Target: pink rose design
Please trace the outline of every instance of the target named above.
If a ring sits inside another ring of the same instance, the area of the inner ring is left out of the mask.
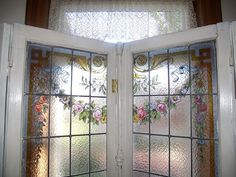
[[[79,104],[74,105],[73,108],[74,106],[74,111],[77,112],[81,113],[83,110],[84,110],[82,105],[78,103]]]
[[[204,103],[198,106],[198,108],[199,112],[203,112],[207,111],[207,105]]]
[[[35,108],[36,112],[41,113],[43,108],[43,105],[42,104],[39,104],[35,105]]]
[[[100,121],[102,117],[102,110],[100,108],[96,108],[93,112],[93,117],[98,121]]]
[[[195,95],[195,103],[199,105],[199,103],[200,105],[202,101],[201,96],[197,95],[196,97]]]
[[[165,103],[159,103],[157,106],[156,111],[162,112],[163,113],[167,112],[167,107]]]
[[[147,116],[147,113],[144,109],[144,107],[139,107],[137,110],[137,114],[139,119],[142,120]]]

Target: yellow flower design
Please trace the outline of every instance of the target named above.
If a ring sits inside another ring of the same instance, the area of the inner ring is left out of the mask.
[[[134,123],[138,123],[139,122],[138,115],[136,113],[133,117],[133,121]]]
[[[101,123],[104,124],[106,123],[106,116],[102,116]]]

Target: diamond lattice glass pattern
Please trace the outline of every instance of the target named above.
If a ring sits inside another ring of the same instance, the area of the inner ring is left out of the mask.
[[[218,177],[218,148],[217,144],[218,140],[217,127],[217,78],[215,48],[215,41],[198,43],[187,46],[178,47],[162,50],[149,51],[144,53],[138,53],[133,55],[133,144],[133,176],[143,173],[155,176],[187,176],[211,176]],[[203,174],[204,170],[209,172]]]
[[[25,130],[23,134],[23,148],[22,171],[22,176],[45,177],[72,176],[70,175],[85,177],[92,176],[96,176],[106,177],[106,132],[107,110],[106,98],[107,78],[107,56],[102,54],[94,53],[58,47],[47,46],[29,43],[28,51],[27,76],[25,88],[25,95],[24,99],[25,103]]]

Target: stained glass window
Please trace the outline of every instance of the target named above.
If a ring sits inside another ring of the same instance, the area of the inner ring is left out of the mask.
[[[209,177],[218,176],[218,151],[217,120],[217,75],[216,64],[215,41],[208,41],[210,42],[198,43],[186,46],[136,53],[133,56],[133,177],[141,176],[146,177],[163,176],[180,177]]]
[[[58,47],[54,47],[30,43],[28,45],[28,54],[24,97],[25,103],[24,108],[25,126],[23,134],[23,155],[22,162],[23,166],[22,171],[22,176],[39,177],[44,177],[48,176],[52,177],[67,176],[92,177],[106,177],[106,133],[107,111],[106,99],[107,97],[107,56],[102,54]]]

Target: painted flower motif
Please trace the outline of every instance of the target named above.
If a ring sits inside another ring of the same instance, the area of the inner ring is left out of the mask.
[[[45,118],[43,115],[42,115],[38,117],[38,119],[40,122],[44,122]]]
[[[106,116],[102,116],[101,123],[104,124],[106,123]]]
[[[83,106],[79,103],[78,103],[74,105],[73,106],[73,110],[76,112],[80,113],[84,110]]]
[[[40,96],[39,103],[42,104],[46,103],[46,97],[44,96]]]
[[[196,118],[197,123],[203,123],[204,119],[204,116],[201,114],[197,113],[195,118]]]
[[[164,103],[159,103],[156,108],[156,111],[158,111],[162,113],[166,113],[167,111],[167,105]]]
[[[146,115],[147,117],[147,113],[144,108],[145,107],[140,106],[142,107],[140,107],[137,109],[137,113],[139,120],[141,120],[145,119]]]
[[[41,104],[36,104],[35,107],[35,111],[39,113],[41,113],[43,109],[43,105]]]
[[[99,108],[95,108],[95,110],[93,112],[93,117],[98,121],[100,121],[102,117],[102,110]]]
[[[139,118],[137,114],[136,113],[133,117],[133,121],[134,123],[138,123],[139,122]]]
[[[86,104],[85,102],[84,107],[85,110],[89,110],[90,108],[90,106],[87,102]]]
[[[176,104],[176,103],[180,102],[180,96],[174,96],[170,97],[170,100],[172,104]]]
[[[155,110],[157,106],[157,103],[155,102],[151,102],[150,105],[150,110]]]
[[[196,95],[195,98],[194,102],[199,105],[200,104],[202,103],[202,99],[200,95]]]
[[[204,103],[198,106],[198,108],[199,112],[203,112],[207,111],[207,105]]]
[[[71,99],[67,96],[62,96],[64,97],[60,97],[60,102],[62,102],[64,104],[69,104],[70,100]]]

